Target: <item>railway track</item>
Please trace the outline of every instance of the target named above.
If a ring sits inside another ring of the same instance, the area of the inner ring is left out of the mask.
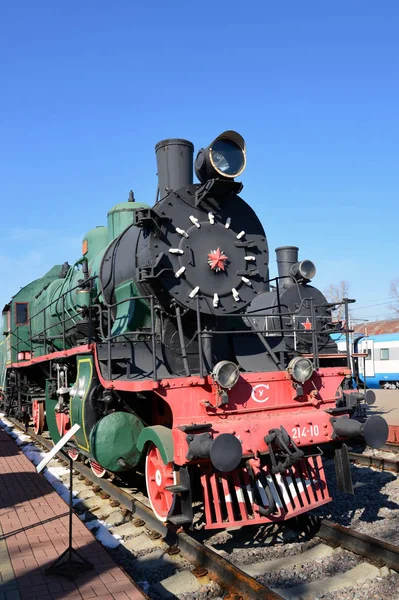
[[[143,499],[130,489],[125,489],[108,479],[98,479],[84,463],[74,462],[74,488],[77,493],[76,510],[84,515],[89,528],[96,518],[107,522],[113,534],[120,537],[123,543],[111,551],[115,560],[119,562],[138,584],[144,581],[143,588],[150,598],[170,598],[184,594],[188,597],[224,598],[228,600],[245,599],[315,599],[323,591],[336,591],[339,599],[339,590],[356,582],[390,575],[390,570],[399,570],[399,548],[328,521],[306,516],[296,523],[301,526],[295,531],[289,528],[291,524],[280,526],[284,536],[296,540],[289,556],[282,551],[280,556],[273,555],[273,542],[252,546],[248,563],[248,539],[257,535],[251,527],[243,531],[222,532],[213,536],[203,530],[196,536],[165,526],[157,520]],[[336,575],[309,580],[306,576],[307,565],[323,561],[342,562],[342,556],[346,556],[346,561],[350,568],[346,571],[339,570]],[[51,441],[28,430],[35,443],[47,449],[52,447]],[[10,419],[14,426],[22,430],[21,424]],[[67,482],[68,472],[60,478]],[[287,571],[295,577],[286,577]],[[58,460],[66,460],[62,455]]]
[[[388,444],[377,450],[373,450],[368,448],[362,449],[362,452],[349,452],[348,454],[351,461],[359,465],[372,467],[377,469],[399,473],[399,447],[394,444]]]

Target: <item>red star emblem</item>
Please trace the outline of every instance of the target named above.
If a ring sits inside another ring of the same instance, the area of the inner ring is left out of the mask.
[[[305,330],[311,330],[312,328],[312,324],[308,317],[306,320],[306,322],[301,323]]]
[[[228,257],[221,251],[219,247],[215,250],[208,254],[208,265],[209,263],[211,269],[217,271],[221,270],[225,271],[225,263],[228,259]]]

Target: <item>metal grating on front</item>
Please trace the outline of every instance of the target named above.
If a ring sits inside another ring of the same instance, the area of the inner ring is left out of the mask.
[[[322,461],[320,455],[303,459],[282,473],[272,474],[267,466],[258,469],[256,475],[245,467],[237,469],[230,473],[204,473],[201,477],[204,494],[206,528],[217,528],[235,525],[256,524],[275,521],[293,517],[331,500],[328,491]],[[263,514],[272,508],[272,514],[268,515]]]

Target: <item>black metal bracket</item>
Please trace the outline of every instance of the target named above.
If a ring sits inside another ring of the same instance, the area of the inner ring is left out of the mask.
[[[248,277],[254,276],[259,274],[259,269],[253,268],[252,269],[244,270],[237,270],[236,274],[238,275],[236,276],[250,276]]]
[[[236,194],[240,193],[243,187],[242,183],[230,180],[220,179],[215,178],[209,180],[203,185],[197,189],[195,196],[195,205],[196,207],[203,201],[209,197],[228,196],[226,195]]]
[[[177,526],[190,525],[190,529],[192,529],[193,519],[194,519],[192,503],[192,496],[190,474],[188,467],[180,467],[179,472],[178,470],[180,483],[166,487],[165,489],[171,492],[176,496],[180,498],[180,513],[170,513],[167,520]]]
[[[336,473],[337,486],[339,491],[346,493],[353,494],[354,490],[351,473],[348,449],[346,444],[342,444],[341,448],[336,448],[335,450],[334,461]]]
[[[147,227],[151,229],[157,233],[159,237],[162,237],[163,235],[161,228],[161,223],[163,219],[151,208],[141,208],[134,211],[134,225],[141,228]]]
[[[247,241],[235,241],[234,243],[235,247],[240,248],[250,249],[251,248],[257,247],[255,240],[249,240]]]
[[[176,427],[186,433],[192,432],[195,432],[199,430],[206,429],[208,429],[212,427],[212,423],[197,423],[199,424],[183,425]]]
[[[138,269],[138,275],[137,279],[138,283],[156,279],[165,271],[169,271],[173,274],[173,270],[170,265],[169,257],[166,256],[162,251],[154,264],[145,265]]]

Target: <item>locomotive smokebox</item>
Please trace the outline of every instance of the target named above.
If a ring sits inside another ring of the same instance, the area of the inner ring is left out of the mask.
[[[194,146],[190,141],[176,138],[161,141],[156,144],[155,149],[157,162],[159,193],[160,199],[164,198],[170,191],[176,191],[181,188],[193,184],[193,156]]]
[[[276,256],[277,260],[278,272],[279,277],[284,277],[282,284],[286,287],[293,284],[291,269],[298,261],[298,247],[294,246],[284,246],[276,248]]]

